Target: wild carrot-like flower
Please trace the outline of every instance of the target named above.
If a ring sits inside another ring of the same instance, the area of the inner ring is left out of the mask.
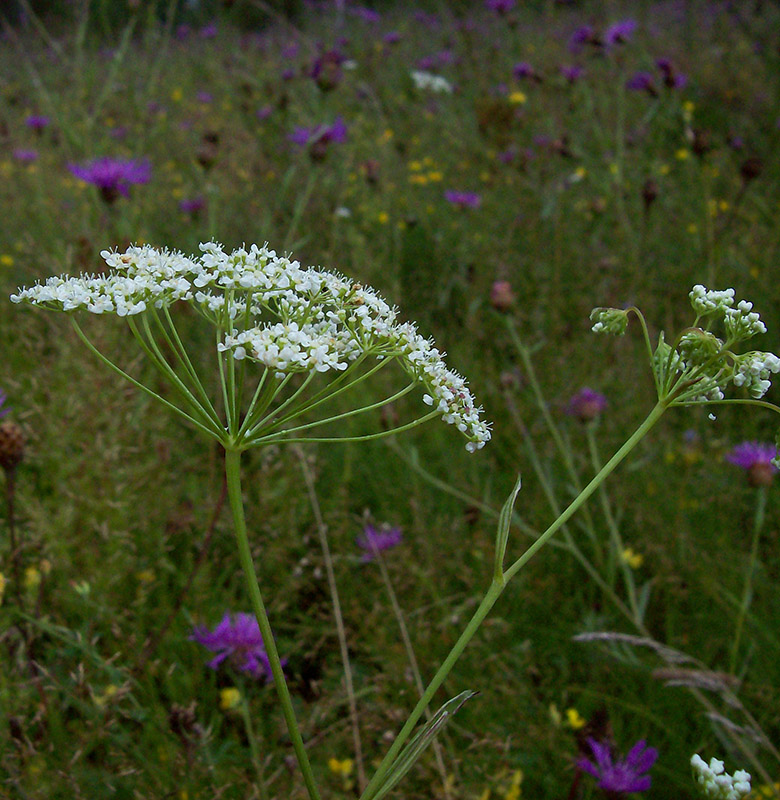
[[[735,446],[725,457],[727,461],[743,469],[746,473],[748,481],[754,487],[770,485],[778,469],[772,462],[778,453],[775,444],[763,443],[752,441],[745,441]]]
[[[102,276],[56,277],[18,292],[10,299],[61,311],[87,310],[94,314],[115,314],[124,318],[155,365],[171,380],[189,414],[174,406],[197,427],[222,442],[243,448],[326,423],[325,419],[294,428],[287,424],[299,413],[395,361],[409,377],[409,386],[385,402],[394,400],[417,386],[424,389],[423,401],[433,409],[410,426],[438,414],[468,437],[467,450],[481,449],[491,436],[464,378],[447,368],[441,352],[410,323],[398,320],[398,311],[387,304],[375,291],[338,274],[300,264],[257,244],[227,254],[216,242],[202,244],[200,258],[147,246],[130,248],[124,253],[102,251],[110,272]],[[180,374],[162,358],[155,332],[178,338],[169,310],[177,302],[187,302],[217,328],[218,348],[227,381],[239,362],[254,362],[260,367],[259,384],[242,421],[240,396],[230,402],[228,424],[221,422],[185,354],[177,350]],[[303,382],[283,402],[284,415],[270,407],[294,375],[303,375]],[[324,387],[313,400],[304,394],[311,380],[318,375],[329,378],[333,388]],[[376,407],[371,404],[341,416],[350,416]]]
[[[702,796],[714,800],[741,800],[749,795],[751,790],[751,775],[743,770],[736,770],[732,776],[725,772],[724,763],[713,757],[708,764],[696,753],[691,757],[691,765],[696,783]]]
[[[357,545],[365,551],[361,560],[364,562],[371,562],[375,557],[377,552],[383,551],[394,548],[400,544],[403,538],[400,528],[395,527],[389,528],[376,528],[370,524],[365,526],[363,534],[357,538]]]
[[[129,187],[134,184],[147,184],[151,178],[151,165],[147,160],[123,159],[117,159],[110,157],[103,157],[81,164],[70,164],[69,168],[72,174],[84,182],[90,183],[98,187],[105,202],[109,204],[113,203],[120,195],[125,197],[129,196]]]
[[[226,659],[239,670],[268,682],[271,677],[270,665],[257,619],[250,614],[240,613],[233,615],[226,613],[223,618],[211,632],[205,627],[196,627],[189,638],[217,654],[207,665],[215,671]]]
[[[608,744],[588,738],[588,742],[595,760],[583,758],[577,762],[580,768],[598,779],[598,786],[607,793],[618,794],[647,791],[651,785],[651,778],[646,773],[651,769],[658,757],[658,752],[655,748],[647,747],[644,740],[639,740],[623,759],[615,760]]]

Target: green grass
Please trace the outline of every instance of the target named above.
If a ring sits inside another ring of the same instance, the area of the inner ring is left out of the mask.
[[[637,327],[620,340],[591,335],[587,316],[593,306],[636,304],[653,329],[677,330],[689,320],[688,290],[698,281],[752,299],[770,331],[757,346],[777,350],[778,310],[778,53],[752,45],[779,23],[772,8],[738,17],[695,2],[677,25],[670,7],[619,4],[603,17],[599,6],[513,11],[515,26],[475,4],[470,27],[439,8],[441,24],[428,29],[403,8],[386,12],[380,25],[310,13],[296,29],[280,21],[252,36],[221,21],[217,38],[180,40],[140,15],[124,38],[100,42],[100,20],[90,19],[81,45],[75,27],[43,21],[59,38],[54,52],[34,29],[5,31],[0,69],[0,297],[51,274],[97,270],[102,249],[141,241],[193,252],[200,241],[263,243],[374,286],[444,348],[494,421],[494,441],[472,456],[452,428],[433,422],[387,443],[306,446],[330,543],[346,626],[367,768],[378,762],[417,698],[396,620],[376,564],[362,564],[355,540],[367,518],[402,527],[405,543],[385,556],[424,678],[431,678],[490,583],[497,512],[522,471],[517,520],[539,532],[553,520],[540,473],[562,507],[575,497],[574,481],[539,412],[526,372],[488,295],[495,279],[509,280],[518,299],[511,315],[532,352],[538,379],[582,485],[594,474],[583,426],[563,412],[572,393],[587,384],[610,397],[595,434],[603,460],[618,448],[653,405],[653,387]],[[0,317],[0,385],[28,439],[15,493],[20,570],[50,566],[38,589],[22,589],[24,614],[17,604],[6,512],[0,513],[0,570],[9,581],[0,610],[4,667],[0,672],[0,795],[15,798],[256,797],[257,772],[241,714],[220,709],[220,689],[236,685],[248,700],[271,798],[305,797],[272,687],[206,668],[207,651],[187,639],[195,622],[213,626],[225,611],[249,611],[228,513],[221,502],[222,464],[218,450],[99,365],[78,341],[66,319],[4,303]],[[661,751],[648,797],[691,797],[688,761],[693,751],[756,772],[688,689],[667,686],[654,671],[665,664],[649,649],[572,641],[584,631],[638,632],[613,601],[627,601],[619,569],[610,579],[608,525],[596,497],[569,525],[571,538],[616,593],[604,592],[566,548],[547,548],[507,590],[438,695],[439,705],[465,689],[479,690],[441,738],[451,798],[504,797],[518,768],[525,798],[567,798],[581,735],[566,724],[565,709],[604,719],[621,753],[642,737]],[[649,592],[643,623],[654,639],[698,659],[700,667],[726,673],[749,552],[755,491],[723,456],[739,440],[774,438],[770,414],[722,408],[714,422],[701,408],[671,411],[605,489],[625,543],[645,557],[633,578]],[[352,758],[352,737],[332,609],[314,515],[298,458],[290,449],[270,447],[245,457],[245,504],[261,584],[315,771],[328,798],[357,796],[328,766],[328,758]],[[777,485],[768,488],[767,516],[733,691],[773,743],[780,739]],[[150,158],[153,179],[109,207],[66,167],[98,155]],[[566,39],[584,21],[602,26],[629,15],[641,23],[633,39],[606,57],[568,53]],[[103,318],[85,321],[96,343],[134,374],[156,381],[119,322]],[[689,76],[687,88],[653,97],[621,88],[629,76],[663,55]],[[333,47],[343,31],[354,63],[332,92],[321,92],[306,73],[318,50]],[[317,163],[287,138],[296,126],[328,124],[341,115],[349,136]],[[448,49],[458,60],[433,69],[457,86],[453,95],[418,92],[408,74],[419,58]],[[431,750],[394,794],[398,799],[445,796]],[[212,380],[211,336],[193,315],[182,317],[182,329]],[[177,606],[207,536],[210,544],[175,617],[147,659],[143,649]],[[778,759],[743,731],[738,737],[775,780]],[[442,198],[445,189],[477,191],[480,208],[456,210]],[[718,711],[744,727],[746,717],[716,693],[703,692]],[[208,205],[196,216],[179,212],[178,201],[202,194]],[[707,131],[712,148],[700,157],[690,149],[692,131]],[[512,66],[530,61],[545,81],[514,79]],[[761,175],[746,183],[739,170],[749,157],[761,159]],[[516,558],[531,539],[517,524],[508,551]],[[569,86],[558,66],[577,62],[587,71]],[[53,119],[39,136],[24,124],[33,112]],[[646,209],[641,192],[648,179],[657,183],[658,197]],[[194,704],[192,726],[172,724],[172,717]],[[39,151],[29,166],[11,155],[20,147]],[[380,380],[365,392],[374,401],[393,387]],[[412,396],[397,409],[408,418],[420,405]],[[380,40],[391,29],[403,36],[394,46]],[[349,432],[375,430],[378,415]]]

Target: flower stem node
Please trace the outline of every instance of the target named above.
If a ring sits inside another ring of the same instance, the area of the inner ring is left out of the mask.
[[[590,318],[593,323],[592,332],[613,335],[622,335],[626,332],[628,324],[628,311],[620,309],[599,307],[592,310]]]

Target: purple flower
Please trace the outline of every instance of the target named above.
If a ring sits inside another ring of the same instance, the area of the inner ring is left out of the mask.
[[[394,548],[401,543],[403,537],[400,528],[389,528],[377,529],[373,526],[369,524],[365,526],[363,534],[356,539],[357,545],[365,551],[361,559],[364,562],[369,562],[373,560],[378,552]]]
[[[627,19],[610,25],[604,33],[603,39],[605,47],[611,47],[615,45],[624,43],[630,39],[638,26],[637,20]]]
[[[478,193],[450,190],[446,190],[444,194],[445,199],[450,203],[461,209],[467,208],[476,209],[481,205],[481,197]]]
[[[584,73],[584,69],[578,65],[562,65],[560,69],[561,74],[569,83],[573,83],[580,79]]]
[[[216,37],[218,33],[218,29],[216,21],[211,21],[201,28],[199,32],[199,36],[203,39],[212,39]]]
[[[485,7],[499,14],[504,14],[510,11],[515,6],[515,0],[485,0]]]
[[[401,34],[397,31],[393,30],[388,32],[383,35],[382,39],[385,44],[392,45],[398,43],[402,38]]]
[[[103,198],[107,203],[111,203],[120,195],[128,197],[130,185],[147,183],[151,178],[151,166],[148,160],[120,159],[109,157],[104,157],[93,160],[81,165],[75,164],[68,165],[69,170],[78,178],[99,188]]]
[[[267,119],[272,115],[274,110],[272,105],[266,104],[257,110],[256,113],[258,120],[263,121]]]
[[[607,398],[603,395],[595,391],[588,387],[584,387],[574,394],[570,399],[566,409],[566,413],[584,422],[592,420],[599,416],[606,408],[608,404]]]
[[[25,123],[28,127],[39,133],[50,124],[50,119],[48,116],[40,115],[31,115],[26,118]]]
[[[365,22],[370,23],[377,23],[381,21],[381,16],[379,13],[372,9],[364,7],[354,7],[350,9],[351,13]]]
[[[204,104],[209,104],[213,102],[213,96],[210,92],[204,91],[199,91],[196,96],[197,102]]]
[[[513,70],[513,74],[517,79],[532,78],[538,77],[532,65],[528,62],[520,62],[514,65]]]
[[[779,470],[771,463],[776,455],[776,448],[774,444],[762,443],[755,441],[745,441],[735,446],[725,457],[727,461],[745,470],[749,484],[754,487],[771,485],[774,474]]]
[[[683,89],[687,84],[687,77],[685,74],[676,72],[671,62],[668,58],[660,58],[656,60],[656,66],[662,73],[664,85],[668,88],[673,89]]]
[[[581,51],[584,45],[589,44],[597,44],[599,40],[593,27],[589,25],[584,25],[574,31],[568,42],[568,47],[569,51],[576,53]]]
[[[326,52],[319,56],[313,63],[309,74],[322,91],[328,91],[336,87],[342,79],[342,65],[347,60],[347,56],[337,49],[333,49]]]
[[[226,612],[223,618],[211,632],[203,626],[195,627],[189,638],[218,654],[206,665],[215,670],[226,660],[229,660],[237,669],[267,682],[271,679],[270,664],[257,620],[253,615],[242,613],[232,615]]]
[[[0,418],[4,417],[9,413],[11,409],[5,405],[7,397],[6,393],[0,388]]]
[[[598,787],[609,793],[617,794],[647,791],[651,785],[651,776],[643,774],[651,769],[658,757],[658,752],[655,748],[647,747],[644,740],[638,741],[624,759],[613,762],[613,757],[608,744],[590,738],[586,739],[595,757],[595,763],[585,758],[579,759],[577,763],[579,768],[599,779]]]
[[[12,154],[15,159],[23,163],[30,163],[38,159],[38,152],[33,149],[15,149]]]
[[[313,128],[301,127],[296,128],[288,137],[290,141],[303,147],[308,146],[311,158],[315,160],[321,160],[326,156],[329,143],[344,143],[347,138],[347,126],[339,115],[330,126],[320,125]]]
[[[179,209],[184,213],[192,214],[193,216],[199,214],[204,208],[206,204],[205,198],[201,195],[199,195],[192,198],[188,198],[182,199],[179,203]]]
[[[639,91],[645,91],[652,96],[657,96],[657,91],[654,84],[654,78],[653,74],[647,71],[638,71],[626,81],[626,88],[630,90]]]

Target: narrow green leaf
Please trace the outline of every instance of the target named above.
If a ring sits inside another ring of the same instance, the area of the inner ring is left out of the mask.
[[[521,488],[522,481],[519,473],[516,483],[511,493],[507,499],[501,511],[497,528],[495,561],[494,572],[496,579],[503,578],[503,566],[505,554],[507,548],[514,506],[517,496]]]
[[[478,692],[467,690],[453,698],[443,705],[408,743],[401,752],[386,775],[383,782],[372,796],[370,800],[378,800],[388,794],[407,773],[428,746],[456,712],[471,698]]]

